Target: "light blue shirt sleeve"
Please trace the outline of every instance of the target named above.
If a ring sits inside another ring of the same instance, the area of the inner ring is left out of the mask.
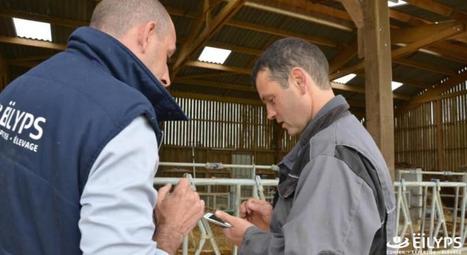
[[[137,118],[124,129],[105,146],[94,163],[83,191],[80,202],[82,206],[80,213],[79,227],[81,232],[80,247],[84,255],[90,254],[97,255],[141,254],[148,255],[168,255],[164,251],[157,249],[157,245],[152,239],[155,228],[152,217],[153,209],[157,200],[157,193],[153,186],[153,178],[159,162],[159,157],[157,151],[157,141],[153,130],[143,116]]]

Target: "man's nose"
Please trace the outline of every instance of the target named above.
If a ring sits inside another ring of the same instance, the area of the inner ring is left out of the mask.
[[[267,118],[270,120],[274,120],[276,116],[276,112],[273,110],[268,108],[267,111]]]
[[[169,73],[168,68],[167,68],[163,75],[160,78],[160,80],[162,84],[165,88],[168,88],[171,84],[170,74]]]
[[[167,88],[171,85],[171,83],[170,78],[162,78],[161,81],[162,85]]]

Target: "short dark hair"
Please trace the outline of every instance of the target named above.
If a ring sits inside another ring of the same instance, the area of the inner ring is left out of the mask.
[[[171,22],[170,16],[162,4],[157,0],[101,0],[94,10],[91,19],[90,26],[110,34],[116,37],[119,37],[127,32],[131,28],[139,24],[153,20],[158,23],[158,28],[157,33],[161,35],[168,31],[168,28]]]
[[[270,72],[270,79],[278,82],[282,87],[287,88],[288,86],[288,79],[292,68],[297,67],[303,68],[311,77],[318,87],[323,89],[327,89],[331,87],[329,81],[328,73],[329,71],[329,64],[323,52],[315,45],[298,38],[285,38],[274,42],[271,46],[269,46],[256,62],[253,68],[252,74],[253,84],[255,84],[257,76],[260,71],[269,70]]]

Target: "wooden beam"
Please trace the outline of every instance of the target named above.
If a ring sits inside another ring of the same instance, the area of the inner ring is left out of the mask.
[[[29,19],[44,22],[46,22],[57,26],[61,26],[75,28],[81,26],[87,26],[89,23],[89,21],[78,20],[63,18],[53,17],[46,15],[39,14],[35,13],[22,11],[7,9],[0,8],[0,16],[7,17],[15,17],[25,19]]]
[[[221,72],[211,72],[209,73],[196,74],[190,75],[180,76],[180,75],[176,77],[175,82],[179,80],[186,80],[204,78],[213,77],[217,77],[229,75],[239,75],[235,73]]]
[[[355,41],[351,44],[346,46],[330,61],[329,66],[329,73],[333,73],[342,67],[346,64],[357,55],[357,51],[358,45],[357,46],[358,40],[353,40]]]
[[[360,0],[340,0],[340,1],[351,17],[357,28],[363,28],[364,24],[363,13],[361,4]]]
[[[224,102],[228,102],[244,104],[257,105],[262,105],[262,103],[259,99],[259,97],[257,100],[251,99],[239,98],[235,97],[225,96],[210,95],[198,93],[181,92],[179,91],[174,90],[170,92],[174,97],[191,98],[204,100],[208,100]]]
[[[448,59],[453,60],[460,63],[467,63],[467,47],[462,46],[448,41],[439,41],[428,46],[427,49],[436,52],[442,56]]]
[[[0,43],[14,44],[19,45],[34,47],[43,48],[61,51],[65,49],[66,45],[65,44],[61,44],[43,41],[14,37],[4,36],[0,35]]]
[[[428,11],[444,16],[449,17],[453,15],[454,13],[454,9],[448,6],[442,4],[436,1],[430,0],[406,0],[409,4]]]
[[[275,1],[263,1],[258,0],[254,1],[246,1],[245,6],[287,16],[330,27],[346,31],[354,31],[354,26],[346,20],[340,20],[332,16],[325,16],[321,14],[311,10],[306,11],[306,10],[292,6],[291,2],[283,3]]]
[[[194,79],[179,79],[178,78],[177,83],[189,85],[193,85],[200,86],[208,87],[216,89],[223,89],[237,91],[247,92],[251,92],[256,93],[256,91],[252,85],[246,85],[248,84],[243,85],[233,84],[221,82],[204,80]]]
[[[223,65],[208,63],[197,61],[190,61],[186,63],[186,66],[209,69],[228,72],[246,75],[250,75],[252,72],[248,69],[242,68]],[[349,92],[364,94],[365,90],[363,87],[353,86],[331,82],[331,85],[333,89]],[[410,97],[399,94],[393,94],[394,99],[405,100],[409,100]]]
[[[436,100],[442,98],[442,93],[459,84],[467,80],[467,72],[463,72],[463,73],[453,76],[448,77],[448,81],[434,85],[433,88],[429,89],[424,93],[416,96],[411,99],[408,104],[398,109],[397,113],[400,114],[415,108],[424,103]]]
[[[404,84],[405,85],[418,88],[427,89],[425,88],[429,88],[432,86],[429,84],[423,83],[423,82],[411,79],[403,79],[395,77],[393,77],[392,81],[400,82]],[[397,99],[399,99],[407,101],[411,99],[411,97],[409,96],[402,95],[398,94],[394,94],[394,98]],[[357,76],[365,78],[365,74],[361,73]]]
[[[393,51],[391,55],[392,55],[392,58],[396,58],[396,59],[407,55],[413,52],[418,49],[422,48],[433,43],[450,37],[460,33],[464,31],[466,25],[462,24],[456,24],[438,33],[417,41],[410,44],[405,47],[402,47]]]
[[[425,89],[430,87],[431,85],[423,82],[411,79],[400,79],[402,78],[393,77],[393,81],[400,82],[406,85],[413,87]]]
[[[392,36],[396,37],[398,33],[402,34],[391,43],[398,42],[404,43],[416,36],[419,40],[429,35],[438,33],[434,30],[439,29],[447,25],[443,23],[437,24],[432,24],[425,20],[399,12],[399,11],[391,9],[390,11],[391,17],[397,20],[410,23],[412,25],[416,25],[421,27],[407,29],[400,32],[396,29],[391,31]],[[255,31],[269,33],[285,37],[287,36],[300,37],[302,36],[298,34],[289,34],[286,32],[274,30],[270,31],[267,27],[259,26],[249,26],[248,23],[232,23],[228,21],[225,25],[231,25],[235,27],[239,27],[243,29],[247,29]],[[199,17],[187,14],[185,11],[171,8],[167,8],[172,15],[182,16],[195,19],[199,19]],[[293,7],[302,8],[304,11],[311,3],[307,1],[298,0],[300,1],[290,1],[289,5]],[[357,48],[357,44],[355,41],[355,50],[351,47],[346,47],[338,54],[351,53],[356,53]],[[452,54],[444,54],[443,49],[436,49],[435,52],[444,57],[451,59]],[[339,13],[338,16],[351,20],[349,16],[345,12],[341,13],[342,11],[335,9]],[[327,15],[336,15],[329,9],[334,9],[326,6],[325,8]],[[343,61],[340,65],[335,65],[338,69],[347,63]],[[315,41],[317,38],[309,38],[310,42],[319,43]],[[334,65],[331,65],[333,72],[335,69]],[[425,32],[425,35],[421,35],[420,31]],[[264,0],[256,0],[253,2],[260,2]],[[268,1],[271,5],[276,2]],[[285,2],[282,0],[277,0],[280,2]],[[423,27],[421,25],[430,25]],[[330,42],[324,42],[327,44]]]
[[[223,48],[231,50],[235,52],[236,52],[253,56],[259,56],[262,54],[262,50],[258,49],[249,48],[236,45],[229,43],[220,42],[216,41],[210,41],[206,44],[209,46]]]
[[[302,38],[316,44],[324,46],[333,47],[337,47],[337,43],[331,40],[320,37],[312,36],[304,36],[303,34],[299,34],[288,31],[270,27],[244,22],[230,20],[225,22],[225,25],[258,32],[263,33],[271,34],[283,37],[297,37]],[[177,16],[183,16],[189,18],[195,19],[199,19],[199,17],[187,14],[182,10],[172,8],[168,8],[170,14]]]
[[[192,26],[191,32],[188,37],[184,39],[183,46],[181,46],[181,50],[179,56],[178,54],[176,62],[182,57],[181,55],[184,51],[191,50],[190,47],[192,47],[191,43],[197,39],[199,34],[203,33],[203,30],[206,31],[209,29],[208,21],[210,6],[209,7],[210,3],[208,0],[205,0],[203,6],[203,12],[200,19],[196,19],[193,25]],[[171,74],[171,79],[174,80],[178,71],[180,70],[180,68],[174,66],[174,70]],[[187,60],[190,56],[188,55],[186,56]]]
[[[365,92],[363,87],[355,86],[351,86],[343,84],[332,82],[331,81],[331,85],[332,89],[343,91],[357,93],[362,94],[366,93]]]
[[[416,61],[409,59],[398,59],[394,60],[394,63],[418,69],[423,70],[434,73],[443,74],[448,76],[451,75],[456,75],[456,72],[450,69],[443,66],[436,66],[431,64],[418,61]]]
[[[420,25],[425,24],[429,24],[432,23],[428,21],[408,14],[404,12],[396,10],[397,9],[390,8],[389,12],[390,16],[390,18],[401,22],[406,23],[413,25]]]
[[[247,2],[253,2],[264,5],[269,6],[273,6],[291,11],[295,11],[300,10],[307,13],[311,16],[315,16],[318,14],[336,18],[337,19],[352,21],[352,19],[346,11],[328,6],[324,4],[321,4],[317,1],[313,2],[308,0],[296,0],[292,1],[288,0],[277,0],[273,1],[267,0],[250,0]],[[405,13],[391,8],[389,11],[390,17],[396,20],[407,23],[415,24],[420,25],[418,24],[430,23],[429,21],[413,16],[409,15]]]
[[[346,98],[346,100],[351,107],[356,108],[362,108],[364,109],[366,107],[365,102],[364,100],[358,100],[350,99]]]
[[[364,37],[365,45],[364,49],[365,53],[365,62],[362,64],[365,68],[365,75],[366,125],[367,129],[380,149],[383,155],[393,180],[395,176],[394,161],[394,121],[392,91],[390,86],[392,78],[391,49],[390,31],[389,22],[389,12],[386,1],[363,0],[365,24],[363,33]]]
[[[430,37],[424,38],[420,40],[407,45],[407,46],[396,49],[392,51],[391,55],[391,59],[395,60],[399,58],[403,57],[417,50],[433,43],[437,41],[445,39],[462,32],[465,30],[464,24],[456,24],[436,34],[431,35]],[[338,70],[331,75],[331,79],[335,79],[360,70],[364,67],[364,61],[361,61],[355,65],[345,68]]]
[[[364,86],[351,86],[343,84],[332,82],[331,81],[331,85],[333,89],[349,92],[357,93],[362,94],[366,94]],[[400,94],[395,93],[391,96],[395,99],[406,101],[410,100],[410,98],[411,97]]]
[[[337,43],[332,40],[321,37],[315,36],[305,35],[296,33],[286,30],[279,29],[272,27],[263,26],[245,22],[230,20],[227,25],[243,29],[264,33],[275,35],[283,37],[298,37],[308,41],[312,43],[324,46],[333,47],[337,47]]]
[[[244,6],[259,9],[270,12],[285,15],[330,27],[332,27],[346,31],[353,31],[354,27],[351,19],[347,12],[324,5],[320,4],[315,4],[306,0],[296,0],[292,1],[286,0],[277,0],[273,1],[267,0],[249,0],[245,2]],[[171,15],[180,16],[197,19],[200,18],[193,15],[187,14],[186,11],[172,8],[168,6],[166,8]],[[229,21],[225,24],[228,25]]]
[[[186,66],[209,69],[234,73],[243,74],[248,75],[252,72],[248,69],[223,65],[217,64],[209,63],[198,61],[187,61]]]
[[[259,98],[259,96],[257,100],[253,99],[237,98],[238,97],[223,96],[211,95],[203,93],[196,93],[177,91],[178,90],[174,87],[171,92],[172,96],[178,97],[191,98],[206,100],[223,101],[238,103],[243,103],[257,105],[263,105],[263,104]],[[349,99],[347,101],[352,108],[359,109],[364,108],[365,106],[364,102]],[[256,91],[254,90],[254,91],[256,95]]]
[[[190,56],[202,47],[224,24],[228,20],[242,7],[245,0],[231,0],[227,4],[220,12],[211,22],[209,28],[208,28],[198,35],[194,41],[188,41],[186,45],[183,46],[173,67],[175,75],[183,65],[189,60]]]
[[[278,8],[282,8],[294,12],[300,10],[311,15],[319,14],[344,20],[352,21],[351,18],[347,12],[342,10],[338,9],[322,4],[317,3],[313,3],[313,1],[305,0],[296,0],[292,1],[288,0],[277,0],[273,1],[267,0],[250,0],[247,2],[252,2],[260,4],[267,6],[277,7]]]
[[[356,41],[351,45],[345,46],[330,62],[330,73],[332,73],[346,63],[356,55]],[[244,47],[237,46],[232,44],[220,42],[210,42],[206,45],[217,47],[226,48],[244,54],[255,56],[260,56],[262,52],[261,50]],[[447,74],[453,74],[453,71],[449,70],[447,71],[442,68],[440,70],[427,64],[423,65],[422,63],[403,59],[405,60],[397,60],[396,63],[398,63],[412,66],[412,67],[424,70],[427,69],[433,72]],[[398,81],[410,86],[421,88],[427,88],[431,86],[430,84],[424,84],[418,81],[403,79],[405,80],[401,80],[395,77],[394,76],[393,80]],[[194,78],[198,78],[206,76],[201,74],[193,77]],[[457,54],[463,54],[461,50]],[[215,76],[220,74],[211,74]]]
[[[437,34],[451,28],[456,25],[462,25],[458,22],[446,22],[448,23],[434,24],[425,24],[415,27],[411,27],[403,29],[391,29],[391,43],[394,44],[404,43],[405,44],[409,43],[413,43],[433,35],[433,34]],[[332,74],[342,67],[357,55],[357,39],[352,44],[344,47],[330,62],[330,73]],[[457,51],[462,55],[466,49],[458,46]],[[438,49],[438,53],[444,51],[444,49]],[[450,54],[449,58],[451,58],[454,54]]]
[[[74,28],[80,26],[87,25],[89,21],[52,17],[35,13],[25,12],[13,10],[3,9],[0,11],[0,15],[6,17],[13,17],[13,16],[47,22],[56,25]],[[295,9],[302,8],[303,10],[307,10],[311,7],[322,14],[328,15],[340,19],[351,20],[349,15],[342,11],[324,5],[316,4],[312,4],[310,5],[308,1],[300,0],[302,1],[291,1],[279,0],[279,2],[283,2],[283,5],[288,5]],[[466,60],[464,54],[465,48],[451,43],[450,47],[444,47],[436,45],[442,42],[438,42],[429,46],[429,49],[437,53],[446,58],[452,59],[463,64]],[[408,15],[404,16],[404,14],[396,10],[391,9],[390,12],[391,17],[397,20],[414,24],[422,24],[428,22],[428,21]],[[170,9],[178,15],[184,15],[188,17],[200,19],[200,17],[186,14],[186,11],[176,10]],[[271,3],[267,5],[272,6],[275,4],[271,1],[259,0],[248,1],[251,2],[264,4],[264,2]],[[457,36],[466,36],[465,32]],[[407,33],[407,35],[414,34],[416,33]],[[426,29],[419,29],[422,30],[429,31]]]
[[[399,29],[391,29],[391,41],[393,44],[402,43],[406,44],[415,42],[420,40],[431,36],[434,34],[441,33],[452,28],[454,26],[458,25],[462,25],[462,23],[457,21],[451,21],[436,24],[435,23],[431,24],[424,24],[405,28]]]
[[[466,44],[467,44],[467,32],[463,32],[465,33],[462,33],[453,37],[453,39],[463,43]]]

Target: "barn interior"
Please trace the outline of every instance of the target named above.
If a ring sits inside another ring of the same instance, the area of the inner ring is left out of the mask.
[[[155,177],[156,186],[175,181],[189,173],[209,211],[220,209],[237,214],[240,201],[254,195],[271,201],[277,182],[277,164],[296,144],[298,136],[290,136],[276,122],[268,120],[266,109],[260,99],[251,78],[251,69],[262,52],[276,40],[287,37],[301,38],[318,46],[324,52],[329,63],[329,76],[334,92],[345,97],[350,106],[350,110],[367,129],[382,152],[394,182],[399,220],[398,229],[399,237],[423,232],[433,236],[449,236],[462,238],[462,246],[466,246],[467,166],[467,2],[463,0],[397,0],[382,1],[358,0],[160,0],[171,16],[176,29],[177,49],[169,64],[172,83],[168,89],[190,120],[163,122],[164,140],[159,152],[161,161]],[[0,0],[0,91],[18,77],[45,60],[66,49],[69,36],[78,27],[88,25],[94,8],[100,0]],[[220,228],[200,225],[199,229],[192,234],[180,253],[229,254],[237,250],[222,237]],[[30,20],[46,23],[49,28],[49,39],[40,39],[19,35],[14,19]],[[224,60],[202,60],[201,56],[208,46],[227,51]]]

